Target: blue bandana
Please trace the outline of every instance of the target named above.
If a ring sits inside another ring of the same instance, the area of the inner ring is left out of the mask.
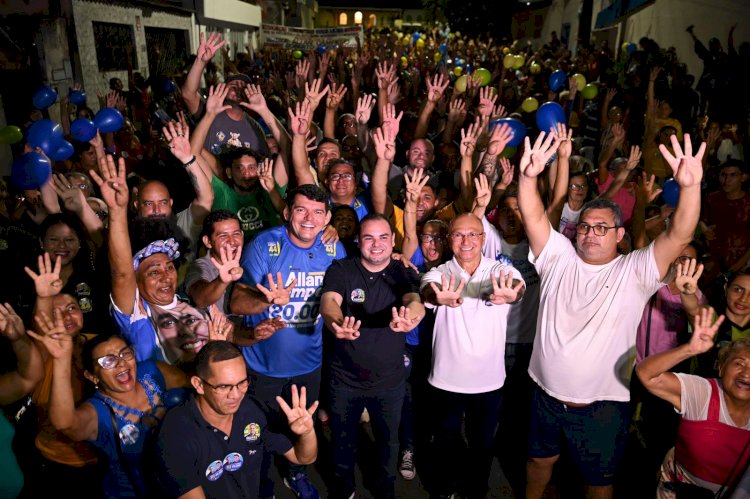
[[[166,240],[158,240],[151,243],[136,253],[133,257],[133,262],[134,270],[137,271],[142,261],[151,256],[158,253],[165,253],[172,261],[180,257],[179,244],[173,237]]]

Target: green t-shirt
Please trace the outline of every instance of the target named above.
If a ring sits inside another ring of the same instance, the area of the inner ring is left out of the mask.
[[[230,186],[215,176],[212,176],[212,185],[215,197],[212,210],[225,209],[237,215],[244,234],[246,243],[259,232],[282,223],[281,217],[277,213],[267,192],[259,184],[255,191],[244,195],[239,194]],[[277,184],[277,188],[283,197],[286,193],[286,186],[282,187]]]

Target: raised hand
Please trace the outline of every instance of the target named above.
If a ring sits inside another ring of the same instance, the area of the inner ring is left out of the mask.
[[[86,198],[83,192],[79,187],[72,185],[64,175],[56,172],[52,177],[51,185],[56,193],[62,200],[65,208],[70,211],[76,213],[80,213],[83,207],[86,202]]]
[[[371,115],[373,109],[376,103],[375,95],[369,94],[363,94],[358,100],[355,112],[355,117],[358,124],[364,126],[369,122]]]
[[[291,408],[281,396],[276,397],[277,402],[287,418],[289,426],[292,432],[298,435],[302,436],[314,431],[314,422],[312,417],[318,406],[318,401],[313,402],[308,409],[307,404],[306,388],[303,386],[298,393],[297,385],[293,384],[291,389],[292,399],[292,404]]]
[[[396,115],[396,109],[394,104],[390,103],[383,106],[382,113],[383,113],[382,120],[382,127],[387,130],[388,136],[392,136],[395,139],[399,132],[400,122],[403,116],[403,111]]]
[[[508,114],[505,108],[502,104],[498,103],[493,109],[492,115],[492,119],[497,119],[506,117]]]
[[[291,289],[298,283],[296,278],[286,287],[284,287],[282,277],[280,272],[277,272],[276,276],[277,280],[275,283],[270,272],[267,276],[269,284],[268,288],[260,284],[261,283],[256,284],[257,289],[265,296],[269,304],[280,305],[285,305],[289,302]]]
[[[432,82],[428,77],[425,81],[427,86],[427,98],[429,103],[437,104],[443,95],[450,81],[450,80],[441,73],[433,75]]]
[[[612,139],[614,144],[619,144],[623,143],[626,135],[623,125],[619,123],[614,123],[611,128],[613,138]]]
[[[689,134],[684,134],[684,152],[675,134],[670,137],[674,154],[671,153],[667,147],[662,144],[659,145],[659,149],[665,159],[670,166],[674,174],[675,179],[681,188],[685,188],[695,186],[699,186],[703,176],[702,160],[706,147],[706,143],[701,143],[698,151],[693,157],[692,144],[691,139]]]
[[[277,317],[265,319],[256,325],[253,329],[253,338],[258,341],[261,341],[269,338],[277,331],[286,327],[286,323],[280,318]]]
[[[312,84],[305,83],[305,100],[310,106],[311,112],[313,112],[318,106],[323,97],[327,94],[330,88],[327,85],[321,89],[322,81],[320,78],[313,80]]]
[[[226,315],[222,312],[220,310],[216,304],[212,304],[209,308],[208,335],[209,341],[233,341],[234,324],[227,319]]]
[[[265,191],[270,193],[276,186],[274,177],[273,176],[273,160],[269,158],[266,158],[258,164],[258,179],[262,187]]]
[[[494,106],[497,99],[497,95],[496,95],[493,87],[488,86],[480,88],[479,97],[478,113],[483,116],[490,118],[494,109]]]
[[[334,245],[338,243],[340,239],[337,230],[331,225],[326,225],[326,226],[321,233],[321,243],[329,245]]]
[[[372,138],[373,144],[377,158],[387,161],[392,162],[395,157],[395,135],[391,129],[384,126],[374,130]]]
[[[566,159],[570,157],[572,153],[572,129],[566,131],[566,126],[562,123],[558,123],[552,133],[558,145],[557,153],[559,158]]]
[[[189,139],[189,129],[185,123],[170,121],[162,130],[165,138],[168,143],[170,152],[183,164],[189,162],[193,157],[191,150],[191,145]]]
[[[404,175],[406,190],[406,203],[408,204],[417,205],[419,201],[422,189],[427,183],[430,177],[424,173],[424,169],[415,169],[411,178],[407,172]]]
[[[10,304],[6,303],[4,305],[0,304],[0,334],[11,342],[16,341],[24,337],[25,333],[23,321],[16,313]]]
[[[375,74],[378,81],[378,89],[387,89],[392,80],[395,78],[395,67],[387,61],[383,61],[378,63],[375,70]]]
[[[311,116],[311,110],[310,103],[306,100],[296,103],[296,113],[291,106],[289,109],[289,125],[290,129],[294,135],[306,136],[310,128]]]
[[[715,312],[712,307],[703,307],[699,315],[698,313],[695,317],[693,331],[689,344],[690,351],[694,354],[704,353],[712,349],[714,345],[714,337],[725,318],[724,314],[714,320]]]
[[[390,82],[388,86],[386,91],[387,97],[389,104],[394,105],[401,100],[401,91],[400,86],[398,82],[398,78],[396,78]]]
[[[267,104],[259,86],[254,84],[245,86],[244,92],[247,102],[240,102],[240,105],[254,112],[260,112],[267,109]]]
[[[481,125],[475,122],[469,125],[468,129],[462,129],[461,132],[460,153],[463,158],[468,158],[472,156],[476,148],[477,141],[481,131]]]
[[[218,271],[221,282],[226,283],[237,281],[242,277],[244,271],[240,264],[241,253],[242,247],[233,248],[226,246],[219,247],[219,258],[218,260],[212,256],[211,261]]]
[[[463,99],[457,98],[459,99],[452,99],[448,106],[448,121],[455,123],[459,126],[463,123],[467,115],[466,105]]]
[[[639,178],[638,186],[636,190],[636,196],[642,200],[646,204],[651,202],[660,195],[663,189],[656,187],[655,175],[649,175],[645,172],[643,172],[640,180]]]
[[[500,305],[512,303],[517,300],[524,285],[522,281],[519,281],[514,287],[513,282],[513,276],[511,272],[500,272],[500,276],[491,275],[491,279],[493,291],[488,300],[495,305]]]
[[[28,335],[44,345],[50,355],[55,359],[60,359],[71,358],[73,353],[73,338],[70,334],[66,333],[65,326],[61,315],[57,310],[53,310],[53,318],[44,312],[39,312],[34,318],[37,327],[38,333],[31,331],[27,331]]]
[[[303,85],[307,81],[310,69],[310,61],[306,59],[298,61],[295,71],[296,81],[296,86],[301,89]]]
[[[497,156],[502,152],[513,137],[513,133],[510,127],[507,123],[502,123],[494,127],[490,135],[489,142],[487,149],[487,154],[490,156]]]
[[[99,187],[103,199],[110,210],[127,209],[128,199],[129,195],[126,177],[126,171],[125,162],[122,157],[118,158],[118,164],[116,168],[112,155],[106,155],[106,157],[99,159],[99,169],[100,174],[93,170],[89,170],[89,174]]]
[[[441,287],[439,288],[435,282],[429,284],[435,293],[436,301],[437,305],[445,305],[454,308],[460,306],[463,302],[461,295],[466,282],[461,279],[458,285],[455,284],[456,276],[451,273],[449,282],[444,274],[441,277]]]
[[[496,186],[496,188],[501,189],[506,189],[512,183],[514,176],[514,167],[511,163],[509,159],[505,158],[500,158],[500,163],[502,171],[500,180]]]
[[[625,168],[629,171],[631,171],[637,167],[640,162],[642,156],[640,148],[638,145],[632,145],[631,148],[630,154]]]
[[[695,294],[698,289],[698,281],[704,269],[704,264],[698,264],[696,259],[691,258],[684,265],[680,260],[675,267],[675,284],[680,292],[681,294],[691,295]]]
[[[332,323],[333,333],[337,339],[343,339],[352,341],[357,339],[360,335],[359,329],[361,325],[361,321],[354,318],[354,317],[348,316],[343,318],[342,324]]]
[[[338,85],[334,82],[330,84],[330,90],[327,97],[326,106],[329,109],[337,109],[347,91],[347,88],[345,84]]]
[[[215,87],[213,86],[209,87],[209,92],[206,103],[206,114],[214,116],[232,108],[232,106],[223,104],[229,92],[229,88],[225,83],[220,83]]]
[[[39,274],[36,273],[28,267],[24,267],[24,270],[34,282],[36,294],[41,298],[46,298],[55,296],[59,294],[63,286],[63,282],[60,277],[61,263],[61,256],[56,257],[54,266],[53,267],[49,253],[45,253],[42,255],[38,256],[38,264]]]
[[[532,148],[530,144],[530,140],[528,136],[524,138],[524,152],[520,162],[519,168],[522,175],[527,178],[535,178],[543,172],[546,164],[555,152],[556,148],[553,144],[554,134],[547,135],[541,131]]]
[[[475,192],[475,203],[477,207],[486,208],[490,203],[492,191],[489,185],[488,177],[481,173],[474,178]]]
[[[200,44],[198,49],[197,56],[203,63],[208,63],[215,55],[227,42],[219,32],[210,32],[207,40],[204,33],[200,33]]]
[[[409,317],[409,312],[406,306],[401,306],[400,309],[392,306],[392,319],[389,326],[392,331],[397,332],[407,333],[414,329],[420,321],[420,318],[416,317]]]

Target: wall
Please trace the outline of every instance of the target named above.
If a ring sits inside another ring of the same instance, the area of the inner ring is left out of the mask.
[[[144,16],[140,8],[133,8],[109,5],[104,3],[79,0],[73,0],[73,15],[82,73],[83,86],[89,96],[88,103],[96,112],[99,103],[95,97],[97,92],[104,94],[109,90],[109,78],[118,77],[127,85],[127,71],[100,71],[98,66],[94,41],[93,26],[94,21],[133,25],[135,40],[137,65],[133,69],[148,77],[148,65],[146,41],[144,27],[156,27],[185,30],[192,34],[194,25],[192,15],[181,15],[166,12],[152,11],[148,17]],[[198,45],[193,38],[191,50],[195,51]]]
[[[401,10],[385,10],[347,9],[336,9],[328,7],[322,7],[318,12],[315,25],[316,28],[334,27],[338,26],[339,14],[343,12],[347,14],[347,26],[354,26],[354,13],[359,10],[363,13],[363,20],[362,24],[367,30],[368,26],[368,19],[371,14],[376,15],[376,28],[378,29],[386,27],[393,28],[395,19],[401,15]],[[413,13],[419,12],[421,16],[422,11],[409,11]]]
[[[237,0],[203,0],[202,4],[202,16],[213,20],[258,27],[261,23],[261,7]],[[294,2],[294,0],[290,0],[290,4]]]
[[[574,50],[577,45],[579,18],[578,12],[580,11],[582,4],[582,0],[554,0],[547,10],[543,26],[541,32],[541,42],[545,43],[551,39],[551,32],[555,30],[560,38],[563,23],[570,23],[571,27],[570,32],[570,38],[568,44],[569,49]],[[595,6],[594,13],[599,12]]]

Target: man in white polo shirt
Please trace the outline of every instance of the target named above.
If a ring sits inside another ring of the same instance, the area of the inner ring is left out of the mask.
[[[460,468],[461,428],[464,417],[470,462],[463,491],[468,498],[485,498],[493,456],[492,449],[499,413],[505,374],[504,354],[507,318],[511,304],[520,300],[525,286],[521,274],[506,261],[499,262],[481,255],[485,238],[482,223],[475,215],[465,214],[455,218],[448,231],[454,258],[424,274],[421,283],[421,291],[424,301],[435,308],[436,315],[434,328],[432,369],[428,381],[434,388],[432,408],[435,422],[435,455],[439,456],[435,463],[435,483],[432,497],[450,497],[456,490],[456,469]]]
[[[669,227],[650,246],[623,256],[617,254],[617,244],[625,235],[620,208],[610,201],[597,199],[584,205],[576,229],[576,246],[550,226],[537,186],[537,178],[556,149],[553,138],[542,133],[532,148],[527,137],[520,168],[518,203],[530,244],[530,260],[536,267],[541,279],[541,293],[537,327],[529,373],[538,386],[533,394],[526,498],[541,498],[564,441],[577,468],[587,486],[586,498],[612,498],[612,482],[623,453],[629,421],[629,377],[632,367],[637,327],[648,298],[662,286],[670,265],[692,238],[700,214],[700,184],[703,172],[701,162],[705,143],[693,157],[690,139],[686,134],[684,152],[676,138],[672,136],[673,155],[662,145],[661,152],[672,168],[680,189],[679,202]]]

